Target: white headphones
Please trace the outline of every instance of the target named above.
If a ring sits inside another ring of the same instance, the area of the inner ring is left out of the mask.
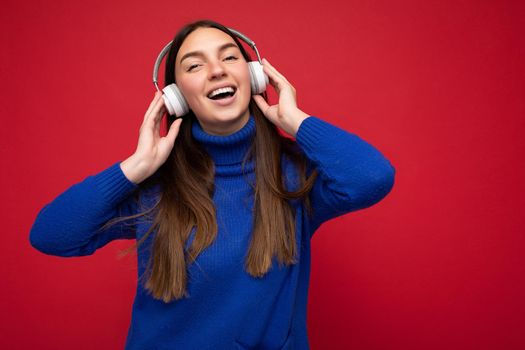
[[[252,61],[248,63],[250,74],[251,91],[252,95],[260,94],[265,91],[268,83],[268,77],[264,72],[260,56],[254,42],[243,34],[231,28],[226,28],[239,38],[247,43],[256,53],[258,61]],[[188,113],[189,109],[187,102],[176,84],[170,84],[162,89],[164,102],[169,114],[178,117],[180,117]],[[153,73],[153,82],[157,90],[159,91],[158,82],[157,80],[159,67],[163,58],[167,54],[173,42],[171,40],[163,49],[160,53],[155,63]]]

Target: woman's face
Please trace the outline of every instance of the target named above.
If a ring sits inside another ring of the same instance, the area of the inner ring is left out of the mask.
[[[176,57],[175,69],[176,83],[204,130],[208,133],[216,135],[228,135],[241,129],[249,119],[248,105],[251,97],[251,90],[248,64],[242,55],[240,50],[232,37],[222,31],[215,28],[198,28],[187,36],[180,48]],[[209,94],[218,88],[231,86],[235,91],[234,95],[221,100],[210,99]]]

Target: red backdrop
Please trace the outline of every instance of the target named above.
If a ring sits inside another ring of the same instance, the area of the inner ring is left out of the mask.
[[[154,1],[6,1],[1,10],[1,132],[3,212],[2,285],[0,292],[0,342],[5,349],[114,349],[124,347],[136,284],[135,258],[117,259],[117,251],[130,245],[131,241],[116,241],[88,257],[66,259],[43,255],[29,245],[28,232],[40,208],[74,183],[134,153],[142,118],[155,92],[151,80],[153,64],[159,52],[183,24],[199,18],[212,18],[244,33],[255,41],[260,51],[297,89],[299,108],[358,135],[379,148],[397,169],[396,182],[391,194],[375,206],[325,223],[314,237],[308,320],[311,349],[525,349],[524,214],[525,205],[524,166],[524,6],[520,1],[267,1],[235,3]]]

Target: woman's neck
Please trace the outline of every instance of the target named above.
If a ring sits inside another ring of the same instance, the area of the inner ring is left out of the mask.
[[[213,160],[216,165],[230,165],[242,163],[246,154],[252,145],[256,130],[255,125],[255,120],[253,115],[248,115],[247,119],[241,127],[236,131],[227,135],[217,135],[211,134],[204,130],[199,122],[194,121],[192,125],[192,132],[194,139],[204,147]]]

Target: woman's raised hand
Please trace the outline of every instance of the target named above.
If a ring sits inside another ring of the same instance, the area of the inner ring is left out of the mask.
[[[125,176],[131,181],[137,184],[141,182],[153,174],[167,159],[172,149],[179,131],[182,120],[181,117],[172,123],[166,136],[160,137],[160,125],[162,118],[166,111],[163,98],[162,93],[157,91],[144,116],[144,119],[139,131],[139,138],[137,148],[134,154],[119,164]]]
[[[261,95],[253,95],[254,100],[263,113],[272,123],[293,137],[295,137],[300,125],[309,115],[300,110],[297,106],[296,97],[296,90],[288,80],[279,72],[264,58],[262,60],[263,66],[263,70],[268,76],[270,85],[273,86],[279,97],[278,103],[274,105],[269,105]]]

